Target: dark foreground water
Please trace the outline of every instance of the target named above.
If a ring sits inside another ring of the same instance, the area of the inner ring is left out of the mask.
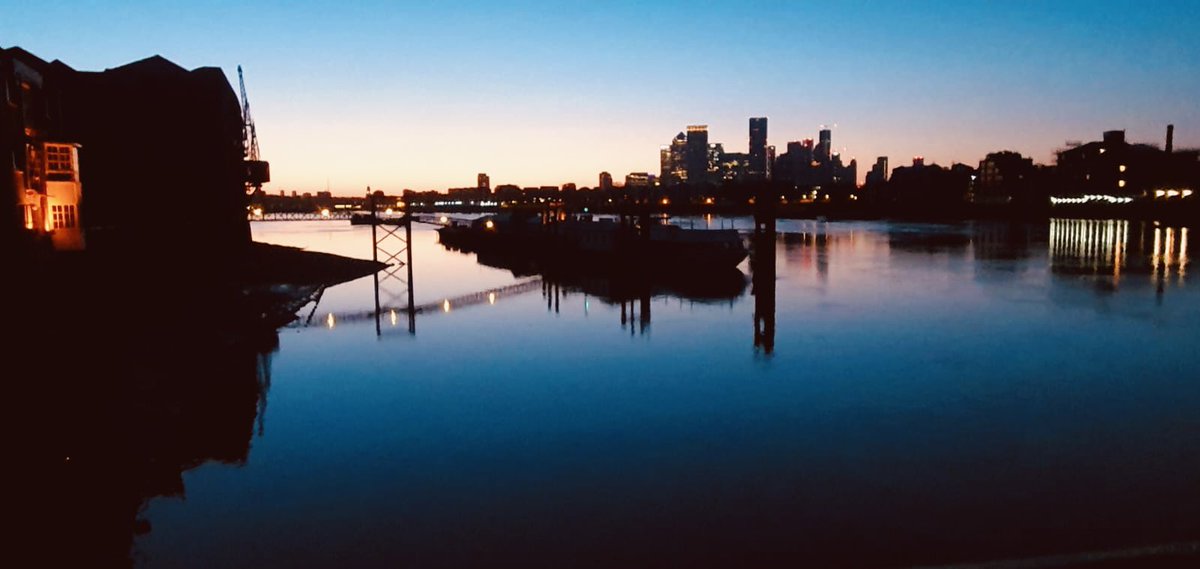
[[[441,248],[433,231],[418,225],[414,238],[414,298],[426,306],[410,335],[406,315],[386,313],[377,331],[371,278],[326,290],[308,326],[287,327],[257,361],[260,392],[251,409],[209,417],[212,438],[229,438],[242,448],[192,457],[176,487],[158,492],[140,512],[132,559],[143,567],[800,566],[907,566],[1055,557],[1055,563],[1187,549],[1200,540],[1200,290],[1192,277],[1187,229],[1123,222],[1054,221],[1047,226],[971,224],[947,225],[781,221],[770,268],[707,288],[672,284],[629,287],[594,277],[556,286]],[[256,223],[256,240],[369,258],[371,229],[337,222]],[[403,282],[383,280],[381,305],[405,304]],[[750,220],[696,220],[687,224],[750,228]]]

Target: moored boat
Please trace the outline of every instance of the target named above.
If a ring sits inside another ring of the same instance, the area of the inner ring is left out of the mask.
[[[726,269],[735,267],[745,259],[748,253],[741,236],[734,230],[705,230],[687,229],[672,225],[646,225],[580,216],[543,223],[539,218],[521,218],[506,214],[497,214],[465,222],[452,222],[438,229],[441,242],[452,247],[481,251],[510,251],[537,257],[560,264],[584,263],[623,268],[682,270]]]

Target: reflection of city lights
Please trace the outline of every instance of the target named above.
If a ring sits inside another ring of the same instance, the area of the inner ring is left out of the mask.
[[[253,215],[257,217],[262,217],[263,215],[263,209],[261,208],[255,208],[253,211]]]
[[[329,218],[331,214],[330,213],[329,209],[323,209],[320,211],[320,215],[324,218]]]
[[[390,215],[393,213],[393,209],[392,208],[388,208],[385,210],[385,214]]]
[[[448,223],[449,220],[447,216],[441,216],[439,220],[441,222],[440,223],[444,224]]]
[[[1166,195],[1168,198],[1177,197],[1180,195],[1180,192],[1176,190],[1166,190]]]
[[[496,293],[494,292],[489,292],[488,297],[488,303],[494,305],[496,302]]]
[[[1189,197],[1193,194],[1193,190],[1187,189],[1186,189],[1181,192],[1181,196],[1187,198],[1185,197]]]
[[[394,309],[390,311],[390,319],[392,327],[397,325],[397,315],[395,310]]]
[[[329,329],[333,329],[335,326],[335,317],[333,313],[328,313],[326,320],[326,324]]]
[[[488,219],[485,223],[485,227],[488,229],[493,229],[495,225],[493,221]]]
[[[443,311],[448,313],[451,309],[450,301],[447,299],[448,300],[444,300],[443,305],[442,304]]]

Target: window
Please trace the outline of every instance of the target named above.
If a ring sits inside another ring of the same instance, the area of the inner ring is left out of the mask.
[[[65,228],[75,228],[77,224],[76,205],[54,205],[52,208],[52,220],[54,229]]]
[[[71,147],[66,145],[58,145],[46,144],[46,162],[47,174],[73,174],[74,170],[72,156]]]

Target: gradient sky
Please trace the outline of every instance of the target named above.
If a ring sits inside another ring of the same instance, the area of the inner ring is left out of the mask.
[[[45,59],[60,59],[79,70],[101,70],[158,53],[186,67],[221,66],[236,90],[236,65],[243,64],[263,155],[273,164],[271,190],[332,191],[357,196],[369,186],[391,192],[474,185],[477,172],[488,172],[494,184],[594,186],[601,169],[620,179],[630,171],[658,171],[658,149],[689,124],[708,124],[711,142],[723,142],[727,151],[747,151],[747,118],[769,116],[770,143],[782,149],[788,141],[815,136],[821,124],[835,124],[833,146],[860,161],[860,179],[876,156],[888,155],[894,168],[919,154],[937,163],[976,162],[990,150],[1014,149],[1047,164],[1066,140],[1097,140],[1104,129],[1125,129],[1131,140],[1161,144],[1167,123],[1176,124],[1176,147],[1200,146],[1200,1],[810,2],[347,2],[37,2],[0,0],[0,46],[22,46]]]

